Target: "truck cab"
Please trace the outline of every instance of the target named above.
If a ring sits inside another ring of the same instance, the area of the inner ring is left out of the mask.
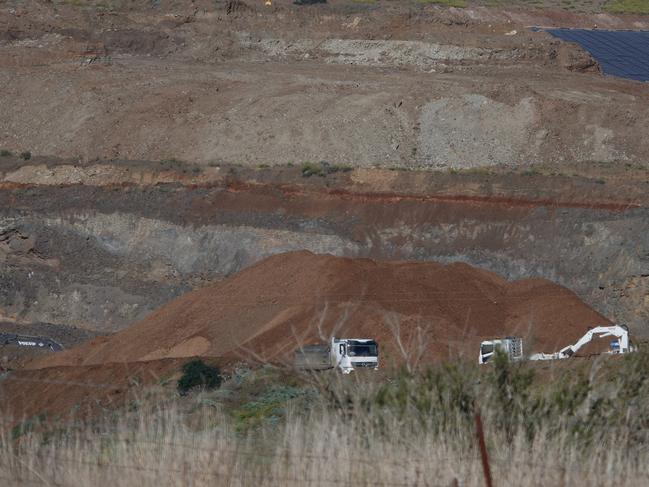
[[[344,373],[347,374],[358,368],[365,368],[378,369],[378,344],[373,339],[343,339],[331,338],[331,352],[334,364]]]

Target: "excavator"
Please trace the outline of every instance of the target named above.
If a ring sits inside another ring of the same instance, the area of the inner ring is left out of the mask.
[[[537,353],[530,356],[529,360],[539,361],[544,360],[553,360],[570,358],[581,348],[596,338],[615,337],[615,339],[611,341],[610,350],[604,353],[611,354],[624,354],[635,350],[630,345],[628,328],[624,325],[613,325],[611,326],[599,326],[592,328],[574,344],[565,347],[557,352],[551,354]]]
[[[0,333],[0,345],[16,345],[26,347],[48,348],[54,352],[62,351],[64,347],[59,343],[49,338],[28,336],[6,333]]]
[[[566,346],[557,352],[549,354],[543,353],[535,353],[526,358],[533,361],[556,360],[570,358],[581,348],[596,338],[614,337],[610,345],[611,349],[605,353],[610,354],[623,354],[631,352],[636,349],[630,345],[628,327],[624,325],[613,325],[609,326],[598,326],[592,328],[574,344]],[[513,361],[519,360],[523,359],[522,346],[522,339],[519,337],[505,337],[507,338],[483,341],[480,347],[479,364],[488,363],[494,354],[496,349],[500,349]]]

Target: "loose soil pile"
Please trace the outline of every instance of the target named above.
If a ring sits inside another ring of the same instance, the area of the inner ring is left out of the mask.
[[[591,326],[609,324],[608,320],[591,309],[569,290],[543,279],[532,279],[510,282],[493,273],[459,263],[451,264],[403,262],[376,262],[371,260],[342,258],[305,252],[294,252],[272,256],[217,284],[188,293],[149,315],[144,320],[113,336],[97,338],[79,347],[33,361],[27,368],[38,368],[66,365],[90,365],[114,362],[133,362],[199,356],[283,361],[289,359],[296,346],[319,341],[333,335],[341,337],[373,337],[380,343],[383,361],[398,363],[419,358],[424,362],[434,362],[460,356],[477,359],[478,344],[483,339],[515,335],[524,336],[527,352],[553,352],[577,340]]]

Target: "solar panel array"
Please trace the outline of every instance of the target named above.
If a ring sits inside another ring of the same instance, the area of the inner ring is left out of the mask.
[[[649,81],[649,31],[617,31],[574,29],[547,29],[552,35],[565,41],[578,43],[598,61],[604,74],[616,76],[641,81]]]

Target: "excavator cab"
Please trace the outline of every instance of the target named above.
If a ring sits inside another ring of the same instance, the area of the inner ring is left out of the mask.
[[[506,337],[501,339],[489,340],[481,342],[480,347],[479,364],[484,364],[489,362],[492,358],[497,348],[503,352],[504,352],[511,361],[517,361],[523,359],[523,352],[522,339],[519,337]]]

